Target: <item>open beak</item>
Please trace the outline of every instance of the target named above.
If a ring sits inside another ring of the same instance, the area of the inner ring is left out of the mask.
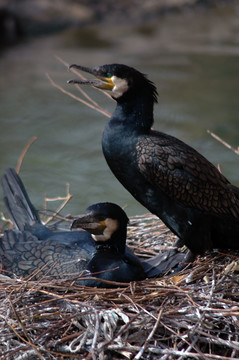
[[[73,221],[71,225],[71,230],[74,229],[82,229],[87,231],[92,234],[97,235],[99,235],[103,233],[106,227],[105,221],[100,221],[90,214],[85,214],[74,220]]]
[[[72,84],[84,84],[94,86],[94,87],[106,90],[111,90],[113,89],[115,85],[112,80],[112,78],[105,77],[100,71],[95,68],[91,68],[79,65],[73,64],[69,66],[69,69],[74,68],[91,74],[95,76],[97,79],[91,80],[68,80],[67,83]]]

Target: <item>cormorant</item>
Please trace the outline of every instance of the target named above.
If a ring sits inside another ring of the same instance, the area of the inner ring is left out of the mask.
[[[11,230],[6,230],[0,241],[0,262],[5,275],[13,275],[35,279],[75,279],[77,284],[100,287],[111,287],[111,284],[106,284],[101,281],[86,279],[92,277],[119,282],[127,282],[144,279],[146,275],[140,261],[126,246],[126,235],[128,219],[125,213],[118,205],[110,203],[100,203],[90,206],[84,215],[72,222],[72,228],[80,227],[88,231],[66,231],[56,232],[43,225],[37,212],[31,202],[20,178],[14,169],[7,169],[2,178],[2,185],[5,205],[15,228]],[[76,281],[82,274],[86,280]]]
[[[69,68],[75,68],[93,74],[97,79],[86,81],[71,80],[67,83],[89,84],[95,87],[112,91],[111,95],[117,104],[114,112],[103,132],[102,145],[104,156],[111,170],[124,187],[144,206],[151,212],[157,215],[179,239],[178,246],[184,244],[192,251],[188,253],[187,258],[192,258],[214,248],[239,249],[239,189],[231,184],[218,170],[215,166],[193,148],[173,136],[151,129],[154,121],[153,108],[157,100],[157,91],[155,86],[145,75],[133,68],[122,64],[111,64],[91,68],[73,64]]]
[[[135,280],[142,280],[146,278],[142,263],[140,261],[126,246],[127,225],[129,220],[124,211],[117,205],[110,203],[98,203],[87,208],[86,214],[73,221],[71,228],[80,228],[85,230],[92,234],[92,236],[95,241],[95,246],[96,250],[88,264],[86,269],[92,274],[97,274],[97,277],[102,279],[120,282],[129,282]],[[95,286],[94,281],[92,286]],[[113,272],[109,270],[114,269]]]

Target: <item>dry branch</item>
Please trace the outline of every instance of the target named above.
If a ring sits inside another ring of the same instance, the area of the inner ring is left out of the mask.
[[[236,149],[234,148],[229,144],[223,140],[217,135],[209,130],[206,131],[214,138],[221,143],[226,147],[231,150],[236,154],[239,155],[239,147]]]
[[[19,158],[16,169],[16,172],[19,174],[22,163],[25,156],[30,147],[33,143],[34,142],[36,141],[37,137],[35,136],[30,139],[30,140],[27,144],[22,152],[22,153]]]
[[[59,201],[63,201],[61,205],[58,208],[53,214],[52,216],[48,217],[48,219],[43,223],[46,225],[54,219],[62,210],[70,200],[71,200],[72,196],[69,191],[69,183],[67,183],[66,186],[66,192],[67,192],[65,197],[63,197],[49,198],[45,196],[44,199],[44,210],[47,211],[47,202]]]
[[[59,85],[51,78],[49,74],[46,73],[46,76],[50,82],[52,86],[56,87],[59,90],[63,93],[71,97],[80,102],[84,105],[94,110],[99,112],[107,117],[111,117],[111,113],[109,112],[105,109],[100,106],[97,102],[93,100],[93,98],[88,95],[78,84],[74,86],[80,91],[80,92],[86,100],[83,99],[75,95],[69,91],[67,91]],[[71,71],[79,77],[84,80],[86,79],[82,74],[75,69],[72,68]],[[62,59],[56,55],[56,59],[63,64],[69,69],[69,64]],[[101,92],[102,93],[107,97],[109,97],[112,101],[112,97],[105,91],[97,88],[96,90]]]

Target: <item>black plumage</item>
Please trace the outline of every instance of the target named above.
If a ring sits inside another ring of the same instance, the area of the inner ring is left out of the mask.
[[[125,188],[144,206],[151,212],[157,215],[180,239],[179,244],[186,244],[193,254],[201,254],[214,248],[239,249],[239,189],[231,184],[218,170],[215,166],[193,148],[176,138],[167,134],[152,129],[153,121],[153,108],[157,98],[156,87],[145,75],[131,67],[119,64],[104,65],[94,68],[87,68],[75,64],[70,66],[92,74],[98,79],[93,82],[89,81],[69,81],[72,82],[87,83],[96,87],[112,91],[112,96],[116,101],[116,108],[104,130],[102,141],[103,152],[110,169]]]
[[[43,225],[36,210],[30,200],[19,176],[13,169],[7,169],[2,178],[2,184],[4,200],[9,216],[14,225],[14,229],[5,231],[3,236],[0,240],[0,257],[2,269],[6,275],[12,276],[14,275],[32,279],[75,279],[79,285],[103,287],[113,286],[96,280],[101,279],[119,282],[126,282],[144,279],[146,276],[141,263],[138,259],[126,246],[126,235],[128,219],[125,213],[118,205],[110,203],[99,203],[89,207],[86,214],[73,222],[72,227],[78,227],[83,220],[82,229],[88,226],[87,231],[54,231]],[[85,278],[84,282],[78,278],[83,275]],[[93,239],[90,233],[96,234]],[[95,280],[88,279],[93,276]]]

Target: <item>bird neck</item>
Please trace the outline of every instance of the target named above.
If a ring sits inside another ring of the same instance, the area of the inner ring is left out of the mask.
[[[154,121],[153,116],[153,101],[144,97],[146,96],[139,96],[141,95],[130,98],[125,101],[118,101],[116,108],[112,116],[110,121],[113,123],[120,123],[121,126],[126,126],[128,131],[129,126],[137,131],[142,132],[148,132],[152,126]]]
[[[105,241],[98,241],[95,243],[96,251],[98,252],[103,251],[110,248],[120,254],[124,254],[125,253],[126,243],[126,230],[122,229],[119,228],[111,237],[109,240]]]

